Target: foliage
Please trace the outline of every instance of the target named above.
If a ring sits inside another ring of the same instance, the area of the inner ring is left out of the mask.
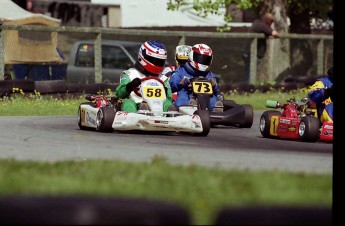
[[[173,11],[179,10],[180,7],[188,6],[192,6],[193,8],[200,17],[206,17],[211,14],[216,15],[224,15],[224,26],[217,29],[220,31],[226,31],[230,30],[229,22],[232,22],[233,16],[229,10],[230,4],[235,4],[238,9],[244,10],[248,9],[254,12],[261,12],[260,7],[265,7],[263,6],[268,5],[263,3],[269,3],[273,4],[271,0],[196,0],[192,1],[188,0],[169,0],[167,4],[167,9]],[[293,10],[297,10],[297,12],[301,13],[307,10],[315,17],[325,19],[330,6],[333,6],[333,0],[310,0],[306,1],[292,0],[286,0],[286,11],[289,12],[289,5],[293,6]]]
[[[261,0],[194,0],[193,2],[186,0],[169,0],[167,4],[167,9],[173,11],[178,10],[182,7],[191,5],[197,13],[197,15],[204,18],[211,14],[216,15],[223,15],[224,19],[224,26],[217,29],[220,31],[226,31],[230,30],[229,22],[231,22],[233,18],[231,14],[228,9],[229,9],[231,4],[236,4],[236,7],[243,10],[248,9],[254,9],[258,4]]]
[[[293,8],[296,10],[298,10],[299,13],[301,13],[305,10],[309,10],[310,13],[312,17],[320,18],[323,19],[327,19],[327,14],[330,6],[333,6],[333,0],[310,0],[306,1],[294,0],[288,0],[288,5],[294,5],[298,6]]]

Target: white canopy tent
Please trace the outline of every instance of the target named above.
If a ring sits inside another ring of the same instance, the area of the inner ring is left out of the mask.
[[[44,32],[17,30],[4,30],[4,60],[5,64],[28,63],[61,62],[61,59],[56,51],[58,32]],[[43,14],[32,13],[22,8],[10,0],[0,0],[0,25],[31,25],[50,26],[55,27],[60,26],[61,21]]]

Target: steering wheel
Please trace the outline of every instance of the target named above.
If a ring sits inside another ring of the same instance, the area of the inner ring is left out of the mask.
[[[159,82],[163,85],[164,88],[165,86],[165,85],[163,81],[159,78],[154,76],[148,76],[140,79],[141,81],[142,82],[148,80],[153,79]],[[133,91],[137,96],[142,97],[142,96],[139,91],[139,87],[135,87],[133,90]]]

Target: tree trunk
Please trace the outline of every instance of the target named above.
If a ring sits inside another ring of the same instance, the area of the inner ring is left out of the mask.
[[[258,81],[266,83],[269,82],[277,82],[277,79],[288,73],[291,64],[290,61],[289,40],[281,38],[268,38],[267,41],[267,51],[264,58],[259,62],[258,69]],[[275,18],[274,27],[275,30],[278,30],[281,35],[288,33],[288,23],[286,9],[286,0],[264,0],[260,8],[260,13],[261,15],[266,12],[272,12]]]

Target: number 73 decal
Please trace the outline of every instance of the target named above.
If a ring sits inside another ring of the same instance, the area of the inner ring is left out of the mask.
[[[157,87],[149,86],[145,86],[143,90],[144,97],[147,98],[162,98],[162,99],[166,98],[165,93],[165,91],[163,87]]]
[[[213,92],[212,86],[210,82],[193,82],[192,84],[193,88],[193,92],[195,93],[206,94],[212,94]]]

